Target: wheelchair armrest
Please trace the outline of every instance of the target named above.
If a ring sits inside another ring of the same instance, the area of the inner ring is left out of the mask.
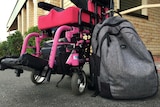
[[[64,10],[64,9],[54,5],[44,2],[39,2],[38,5],[38,7],[43,9],[49,11],[52,9],[57,10],[55,11],[60,11]]]

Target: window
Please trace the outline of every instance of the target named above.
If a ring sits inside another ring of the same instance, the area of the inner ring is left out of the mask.
[[[118,0],[119,2],[119,10],[121,11],[125,10],[139,6],[147,4],[147,0]],[[147,16],[147,9],[140,9],[142,10],[138,10],[134,12],[128,14],[130,15],[139,16],[143,16],[141,17],[145,16],[143,17]]]
[[[131,8],[136,7],[141,5],[141,0],[120,0],[120,9],[121,11],[126,10]],[[141,10],[139,10],[137,11],[133,12],[139,14],[141,13]]]

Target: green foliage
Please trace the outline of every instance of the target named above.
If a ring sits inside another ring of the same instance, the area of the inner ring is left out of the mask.
[[[25,37],[29,34],[35,32],[40,33],[42,31],[39,30],[37,26],[35,26],[30,28],[29,28],[27,32],[25,32]],[[35,38],[34,37],[30,39],[28,45],[31,46],[35,46]],[[30,48],[28,50],[27,48],[27,53],[31,53],[30,54],[35,52],[35,50]],[[51,38],[47,38],[41,41],[41,47],[43,43],[43,42],[50,39]]]
[[[6,56],[10,55],[8,48],[8,42],[6,41],[2,41],[4,42],[0,43],[0,57]]]
[[[29,34],[35,32],[39,33],[40,31],[37,26],[33,26],[35,27],[30,27],[26,33],[25,31],[25,37]],[[35,38],[33,37],[29,39],[28,46],[35,46]],[[29,48],[28,50],[27,48],[27,53],[34,53],[36,51],[33,49]]]
[[[21,49],[22,44],[23,42],[23,38],[20,32],[18,31],[16,31],[16,32],[12,34],[7,37],[7,41],[5,41],[1,43],[0,44],[0,57],[7,56],[19,56]]]
[[[25,37],[29,34],[35,32],[39,33],[40,31],[37,26],[36,26],[29,28],[27,32],[25,32]],[[29,41],[28,45],[31,46],[35,45],[35,38],[31,38]]]
[[[21,33],[18,31],[16,31],[16,32],[12,34],[7,37],[7,41],[1,42],[0,45],[0,57],[7,56],[19,56],[20,54],[23,42],[23,38]],[[35,27],[28,28],[30,29],[26,32],[25,33],[24,35],[25,37],[29,34],[35,32],[40,33],[40,31],[36,25]],[[34,37],[30,39],[28,45],[31,46],[35,46],[35,39]],[[33,49],[27,49],[27,52],[30,53],[34,53],[35,50]],[[45,39],[41,42],[41,46],[43,42],[47,40],[49,40],[49,38]]]
[[[30,27],[26,33],[25,31],[25,35],[27,35],[31,33],[35,32],[39,33],[40,31],[37,26],[33,26],[35,27]]]
[[[14,56],[19,56],[21,49],[23,41],[23,39],[22,34],[18,31],[17,31],[11,35],[7,37],[8,47],[9,51],[11,56],[16,55]]]

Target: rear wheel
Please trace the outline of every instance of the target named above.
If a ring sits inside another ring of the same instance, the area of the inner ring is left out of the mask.
[[[37,85],[42,84],[46,77],[44,77],[40,75],[35,72],[32,72],[31,75],[31,81],[35,84]]]
[[[84,93],[87,83],[86,76],[84,71],[83,71],[80,73],[74,72],[72,76],[71,83],[72,92],[76,95],[80,95],[80,94]]]

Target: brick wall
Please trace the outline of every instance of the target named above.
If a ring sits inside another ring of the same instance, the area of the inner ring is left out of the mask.
[[[67,7],[75,5],[69,0],[63,0],[63,8],[67,8]]]
[[[21,10],[21,14],[22,18],[21,17],[22,23],[21,22],[22,26],[22,35],[24,35],[24,34],[27,30],[26,23],[27,25],[26,21],[27,23],[26,10],[26,6]]]
[[[148,10],[147,8],[148,14],[148,19],[140,18],[127,15],[124,15],[122,16],[132,22],[141,38],[146,46],[148,50],[149,49],[155,57],[159,57],[160,57],[160,26],[159,28],[160,24],[160,8],[149,8]],[[148,0],[148,4],[151,4],[160,3],[160,0]],[[115,7],[116,9],[117,0],[115,0]],[[154,58],[156,59],[158,58]]]
[[[33,26],[34,26],[34,19],[33,21],[34,17],[34,10],[33,12],[34,8],[33,0],[28,0],[26,4],[26,10],[27,14],[26,12],[27,16],[26,15],[27,19],[27,23],[26,21],[27,25],[27,27],[26,25],[27,29]]]
[[[50,0],[50,2],[48,2],[59,7],[61,7],[61,0]]]
[[[37,5],[39,1],[40,2],[45,0],[33,0],[34,6],[34,11],[33,9],[34,13],[34,19],[33,17],[34,21],[34,26],[36,26],[38,21],[38,16],[43,15],[44,15],[44,10],[43,10],[37,7],[39,6]]]
[[[21,17],[21,13],[19,13],[18,16],[17,20],[18,18],[18,29],[21,33],[22,31],[22,22]]]

